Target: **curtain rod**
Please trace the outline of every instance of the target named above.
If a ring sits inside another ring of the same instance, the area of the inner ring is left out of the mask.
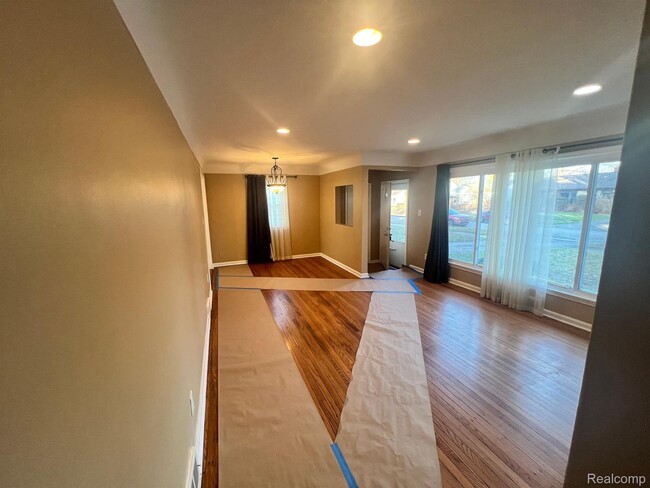
[[[245,177],[252,176],[267,176],[269,175],[263,174],[244,174]],[[283,175],[286,176],[288,178],[292,178],[297,179],[299,175]]]
[[[615,146],[623,143],[624,139],[624,134],[616,134],[597,138],[587,139],[579,141],[566,142],[558,145],[551,145],[525,149],[524,150],[540,149],[549,150],[557,150],[557,154],[564,154],[594,148]],[[496,159],[496,155],[475,159],[457,161],[448,163],[455,167],[494,162]],[[513,152],[519,152],[517,151],[507,151],[504,153]]]

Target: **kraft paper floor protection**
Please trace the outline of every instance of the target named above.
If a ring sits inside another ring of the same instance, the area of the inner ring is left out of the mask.
[[[260,290],[218,290],[218,312],[219,456],[220,488],[261,487],[347,487],[346,482],[330,448],[331,440],[290,353],[285,344]]]
[[[297,290],[316,291],[333,291],[337,292],[350,291],[377,292],[406,293],[416,293],[416,291],[408,281],[402,280],[345,279],[298,278],[264,277],[225,276],[221,275],[219,279],[219,288],[259,289]]]
[[[352,374],[336,440],[359,486],[376,488],[391,487],[441,487],[440,471],[417,315],[413,294],[373,294]]]
[[[239,265],[223,266],[218,268],[219,276],[253,276],[252,272],[250,268],[247,264],[243,264]]]

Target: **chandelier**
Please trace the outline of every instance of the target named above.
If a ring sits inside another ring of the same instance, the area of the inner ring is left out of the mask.
[[[274,164],[271,170],[271,174],[266,176],[266,185],[270,191],[276,194],[282,192],[286,188],[287,184],[287,177],[283,173],[281,168],[277,164],[278,157],[273,157]]]

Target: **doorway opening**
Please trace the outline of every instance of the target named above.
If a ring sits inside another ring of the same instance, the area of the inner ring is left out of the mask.
[[[400,268],[406,264],[407,221],[408,191],[408,181],[404,182],[391,182],[391,189],[390,215],[389,250],[389,266],[392,268]]]
[[[408,194],[409,180],[399,180],[395,181],[381,181],[380,220],[380,234],[379,257],[380,263],[384,269],[398,269],[407,264],[407,257],[406,253],[408,228]]]

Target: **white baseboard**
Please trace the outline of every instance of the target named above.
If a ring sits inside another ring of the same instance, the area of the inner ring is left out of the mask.
[[[241,260],[237,261],[233,261],[223,262],[213,263],[213,268],[215,268],[227,266],[231,266],[238,265],[246,264],[249,262],[246,260]]]
[[[294,255],[293,254],[292,259],[299,259],[317,257],[322,257],[322,253],[318,252],[319,253],[313,253]]]
[[[415,271],[420,273],[422,274],[424,273],[424,269],[420,267],[413,265],[408,265],[408,267]]]
[[[201,482],[200,478],[201,474],[200,469],[195,472],[195,468],[197,459],[197,450],[193,445],[189,450],[188,459],[188,463],[186,477],[185,488],[199,488]]]
[[[200,389],[198,407],[196,414],[197,421],[196,426],[195,442],[196,450],[196,462],[200,467],[202,463],[204,444],[204,438],[205,416],[207,397],[207,385],[210,337],[211,327],[213,290],[210,289],[208,300],[209,305],[207,311],[206,323],[204,337],[204,347],[202,361]]]
[[[480,294],[480,287],[473,285],[467,283],[453,278],[449,278],[449,283],[462,288],[466,289],[475,293]]]
[[[576,319],[572,317],[568,316],[550,310],[544,309],[543,316],[572,326],[583,330],[591,332],[592,328],[592,324]]]
[[[362,273],[344,264],[325,254],[321,253],[320,252],[320,256],[333,264],[337,266],[354,275],[359,278],[369,278],[369,273]]]
[[[321,253],[311,253],[307,254],[294,255],[291,259],[298,259],[314,257],[321,257],[359,278],[369,278],[369,273],[362,273],[336,260],[325,254]],[[213,268],[217,268],[221,267],[238,265],[247,264],[247,260],[241,260],[237,261],[231,261],[225,262],[213,263]]]

